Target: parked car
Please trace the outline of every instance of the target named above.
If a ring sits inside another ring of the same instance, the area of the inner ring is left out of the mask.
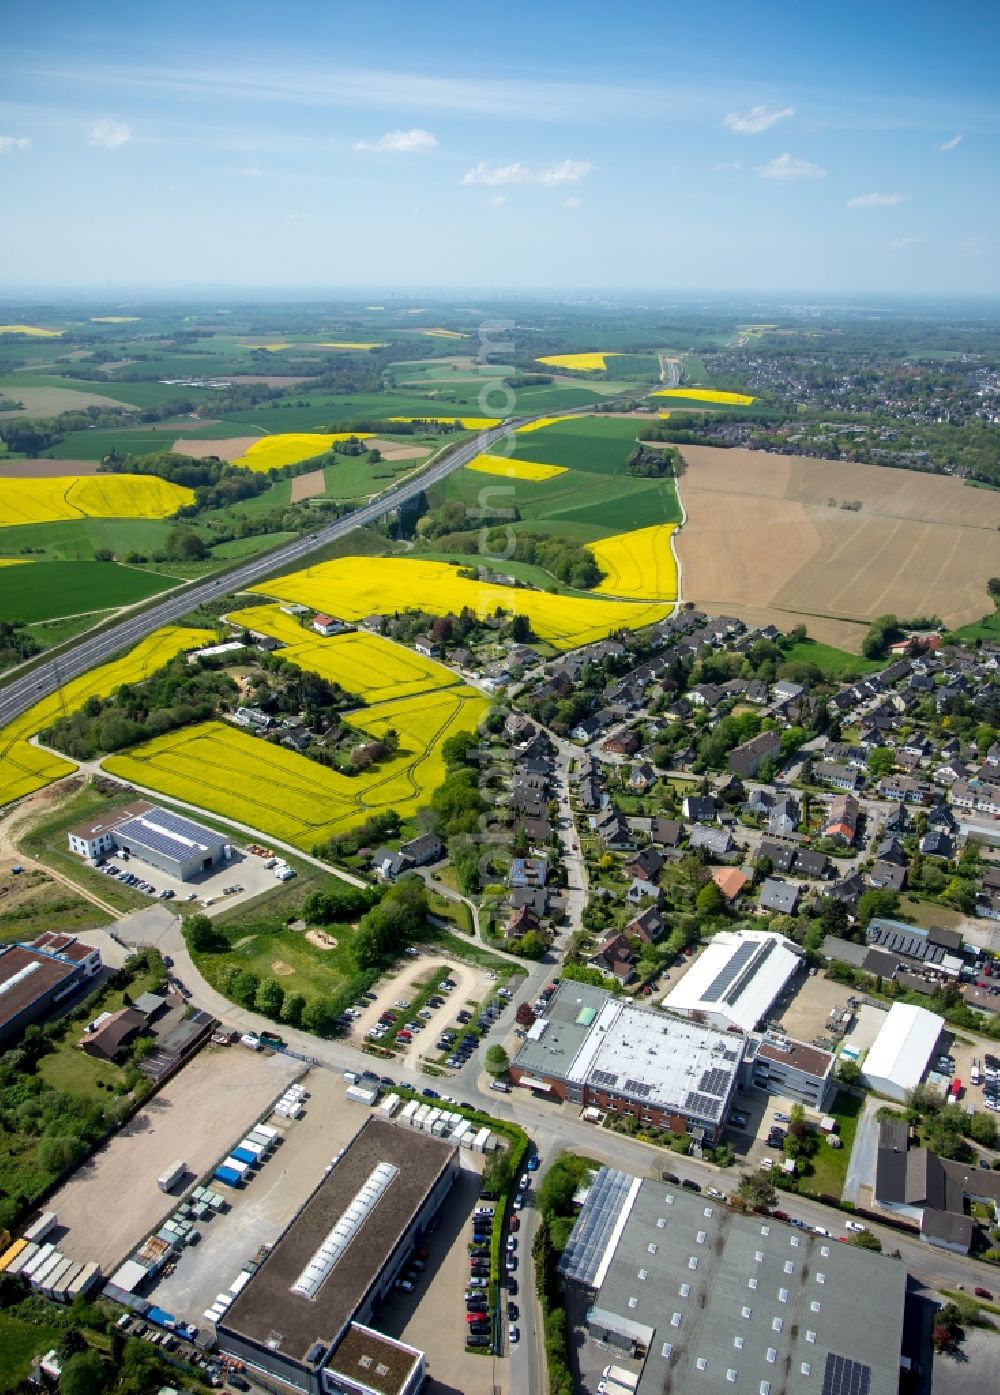
[[[527,1167],[528,1172],[532,1172],[537,1171],[540,1165],[540,1159],[537,1154],[533,1154],[528,1158]]]
[[[511,1345],[516,1345],[519,1341],[519,1329],[514,1323],[510,1323],[508,1329],[508,1340]]]
[[[862,1223],[856,1221],[848,1220],[845,1223],[847,1230],[852,1232],[859,1233],[865,1232],[866,1228]]]
[[[974,1295],[992,1302],[993,1297],[992,1292],[985,1288],[977,1285],[974,1290]]]
[[[397,1290],[408,1294],[413,1292],[414,1284],[405,1278],[396,1279],[394,1286]]]
[[[700,1193],[702,1189],[700,1184],[690,1178],[686,1178],[681,1181],[681,1186],[687,1189]]]

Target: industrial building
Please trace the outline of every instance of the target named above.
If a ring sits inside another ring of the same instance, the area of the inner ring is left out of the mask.
[[[0,1048],[19,1038],[27,1027],[48,1017],[53,1009],[95,978],[101,967],[100,951],[70,935],[59,935],[48,932],[32,943],[0,946]]]
[[[895,968],[930,971],[957,981],[964,965],[961,934],[957,930],[941,927],[927,929],[886,918],[872,918],[866,933],[867,942],[873,951],[880,951],[886,958],[885,967],[868,971],[885,972],[891,962]],[[865,968],[870,964],[866,958]],[[894,969],[889,969],[890,977]]]
[[[695,1138],[713,1143],[719,1137],[737,1084],[744,1050],[743,1038],[618,1000],[607,991],[565,978],[529,1031],[510,1067],[515,1083],[547,1096],[634,1117],[642,1124],[691,1132]]]
[[[411,1250],[438,1211],[459,1171],[458,1146],[371,1116],[336,1159],[216,1327],[221,1350],[245,1362],[249,1371],[276,1377],[313,1395],[414,1395],[427,1374],[423,1352],[379,1333],[370,1325],[381,1300],[386,1296]]]
[[[230,854],[226,840],[223,836],[178,814],[139,800],[99,820],[80,825],[68,832],[69,848],[92,862],[114,852],[133,856],[182,881],[189,880],[224,863]]]
[[[603,1167],[595,1175],[559,1265],[568,1289],[578,1289],[589,1335],[605,1349],[606,1359],[625,1363],[636,1395],[661,1395],[667,1391],[720,1395],[733,1390],[767,1395],[897,1395],[907,1275],[903,1265],[764,1216],[745,1215],[682,1189]]]
[[[796,1101],[825,1115],[836,1089],[834,1070],[836,1059],[834,1053],[770,1032],[761,1039],[753,1038],[748,1042],[746,1058],[752,1069],[752,1080],[756,1088]]]
[[[722,1030],[754,1031],[768,1016],[774,1004],[789,983],[804,967],[802,952],[793,942],[782,936],[765,931],[741,930],[716,934],[676,986],[663,1001],[663,1006],[671,1011],[712,1025]]]
[[[921,1007],[894,1002],[863,1062],[862,1077],[868,1088],[890,1099],[901,1102],[905,1100],[907,1092],[920,1084],[934,1055],[945,1019]]]

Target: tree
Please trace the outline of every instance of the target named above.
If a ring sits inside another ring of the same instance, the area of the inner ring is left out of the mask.
[[[281,1014],[281,1020],[289,1026],[297,1027],[301,1025],[306,1004],[306,998],[300,993],[286,994]]]
[[[77,1326],[70,1326],[62,1334],[56,1348],[57,1354],[61,1361],[65,1362],[70,1358],[87,1349],[87,1343],[83,1333]]]
[[[249,1009],[254,1007],[259,981],[259,977],[250,970],[237,970],[230,981],[229,990],[230,996],[241,1005]]]
[[[898,912],[900,903],[898,893],[888,889],[870,889],[859,897],[856,920],[859,925],[866,926],[872,918],[881,917],[891,918]]]
[[[736,1191],[736,1196],[745,1209],[755,1211],[769,1210],[776,1204],[777,1192],[769,1177],[763,1172],[757,1173],[742,1173]]]
[[[838,1075],[840,1080],[847,1085],[852,1086],[857,1084],[861,1080],[862,1070],[858,1063],[842,1056],[839,1060],[838,1067]]]
[[[95,1351],[85,1351],[71,1356],[63,1366],[58,1387],[60,1395],[98,1395],[107,1387],[109,1371]]]
[[[723,914],[726,908],[726,901],[721,891],[714,881],[708,881],[697,894],[695,903],[697,911],[704,916],[713,917]]]
[[[182,528],[173,528],[168,535],[166,547],[168,553],[179,560],[192,561],[202,561],[209,557],[209,550],[200,536],[191,530]]]
[[[517,1005],[515,1016],[518,1025],[525,1028],[529,1028],[534,1024],[535,1018],[534,1012],[530,1004],[526,1001],[523,1001]]]
[[[888,748],[880,747],[872,751],[868,759],[868,772],[873,779],[881,779],[891,773],[895,767],[895,752]]]
[[[968,1125],[969,1135],[974,1142],[991,1149],[996,1147],[997,1139],[997,1127],[995,1121],[989,1114],[978,1111],[969,1118]]]
[[[497,1043],[488,1048],[485,1059],[485,1067],[487,1072],[496,1078],[506,1075],[509,1069],[509,1059],[505,1050]]]
[[[258,1012],[273,1019],[279,1019],[284,1001],[284,990],[274,977],[269,977],[262,981],[255,995],[255,1007]]]
[[[866,1228],[853,1234],[849,1242],[856,1247],[879,1253],[882,1251],[882,1244],[879,1238]]]
[[[225,943],[214,928],[209,918],[203,915],[197,915],[188,919],[184,928],[190,949],[196,953],[205,953],[212,952],[218,949]]]

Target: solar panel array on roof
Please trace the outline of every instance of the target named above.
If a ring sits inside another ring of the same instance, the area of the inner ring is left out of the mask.
[[[596,1085],[604,1088],[613,1087],[617,1084],[618,1074],[599,1069],[592,1071],[590,1079]]]
[[[194,853],[205,853],[210,847],[209,838],[214,844],[222,841],[189,821],[164,811],[157,811],[128,820],[117,829],[116,840],[121,844],[133,844],[150,849],[176,859],[188,858]]]
[[[713,1068],[703,1072],[699,1085],[699,1090],[713,1095],[725,1095],[731,1078],[730,1073],[720,1068]]]
[[[709,1120],[715,1120],[721,1115],[723,1100],[697,1092],[689,1092],[685,1099],[684,1108],[687,1113]]]
[[[930,942],[926,935],[915,929],[911,933],[890,924],[881,924],[868,931],[868,944],[926,964],[940,964],[944,958],[947,951],[942,946]]]
[[[746,940],[739,944],[730,959],[704,992],[702,1001],[713,1002],[722,999],[729,1000],[728,990],[744,969],[751,965],[769,942]]]
[[[645,1099],[649,1097],[653,1090],[653,1085],[633,1079],[626,1079],[623,1089],[625,1094]]]
[[[634,1180],[631,1175],[611,1168],[601,1168],[597,1174],[587,1198],[587,1203],[571,1234],[559,1263],[560,1270],[565,1276],[591,1287],[609,1242],[621,1215]]]
[[[870,1389],[871,1373],[870,1367],[834,1353],[828,1353],[827,1358],[821,1395],[867,1395]]]

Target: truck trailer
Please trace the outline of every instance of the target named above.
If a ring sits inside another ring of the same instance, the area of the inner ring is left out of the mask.
[[[185,1160],[177,1160],[157,1180],[157,1185],[162,1192],[169,1192],[186,1172],[187,1166]]]
[[[243,1174],[240,1172],[225,1166],[221,1166],[215,1170],[213,1176],[215,1180],[231,1188],[237,1188],[243,1186]]]
[[[609,1365],[603,1369],[603,1379],[616,1384],[626,1390],[636,1390],[638,1383],[638,1376],[617,1365]]]
[[[24,1239],[40,1243],[55,1227],[58,1220],[57,1213],[50,1210],[41,1214],[24,1232]]]
[[[262,1157],[242,1144],[232,1151],[231,1158],[242,1164],[248,1168],[260,1163]]]

